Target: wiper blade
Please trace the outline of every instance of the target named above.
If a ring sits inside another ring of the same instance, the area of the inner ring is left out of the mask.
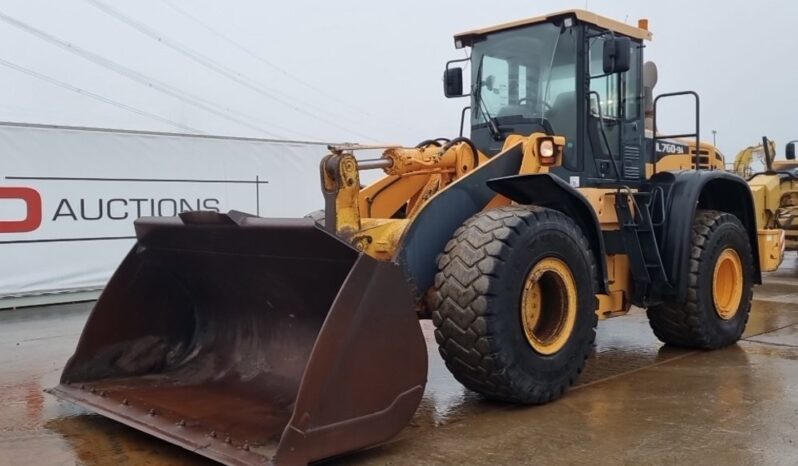
[[[481,115],[493,139],[498,141],[502,139],[503,135],[499,125],[494,117],[490,113],[487,108],[487,106],[482,96],[482,82],[481,78],[482,66],[485,57],[480,58],[480,64],[478,69],[476,83],[472,86],[474,87],[473,92],[478,103],[479,114]]]
[[[500,126],[497,122],[495,118],[491,116],[487,109],[485,104],[480,95],[479,99],[481,104],[483,108],[484,118],[488,129],[492,137],[496,140],[501,140],[503,136],[503,133]]]

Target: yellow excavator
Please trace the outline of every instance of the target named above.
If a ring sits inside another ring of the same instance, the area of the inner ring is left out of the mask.
[[[666,344],[711,350],[738,342],[748,320],[754,284],[783,260],[784,232],[765,221],[765,206],[777,201],[780,173],[756,175],[754,190],[743,178],[723,170],[723,158],[713,146],[699,141],[699,95],[690,91],[653,95],[654,66],[643,62],[644,43],[652,38],[645,20],[633,26],[581,10],[569,10],[456,34],[455,48],[470,48],[469,57],[447,62],[443,77],[445,96],[470,100],[460,117],[470,136],[425,140],[412,147],[388,146],[376,160],[356,156],[372,146],[332,145],[319,166],[325,210],[313,219],[265,219],[244,213],[186,212],[175,218],[141,218],[135,223],[137,242],[108,283],[53,394],[227,465],[302,464],[386,442],[410,422],[426,384],[427,352],[418,319],[432,318],[440,354],[457,381],[488,398],[511,403],[537,404],[559,399],[579,376],[593,347],[597,320],[627,313],[632,304],[646,309],[654,334]],[[657,127],[657,103],[671,97],[693,98],[696,129],[688,134],[663,134]],[[385,176],[361,188],[360,172],[381,169]],[[470,86],[465,83],[462,62],[468,65]]]
[[[749,146],[739,151],[735,157],[731,168],[733,172],[742,177],[747,178],[754,174],[755,170],[754,165],[758,165],[764,168],[771,166],[776,152],[776,146],[774,141],[770,140],[765,137],[760,144]]]

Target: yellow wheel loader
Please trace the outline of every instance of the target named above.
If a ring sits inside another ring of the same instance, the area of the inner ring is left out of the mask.
[[[426,350],[418,319],[432,318],[441,356],[459,382],[488,398],[515,403],[545,403],[560,397],[577,379],[593,346],[597,320],[626,313],[633,304],[647,309],[654,333],[666,344],[711,349],[736,343],[746,326],[754,285],[783,259],[784,235],[780,229],[768,229],[760,214],[772,191],[763,188],[756,198],[745,180],[724,170],[722,155],[699,139],[697,93],[649,95],[655,81],[654,67],[643,62],[644,41],[652,39],[645,21],[635,27],[581,10],[570,10],[455,35],[456,48],[470,48],[469,58],[449,62],[444,73],[444,95],[470,99],[470,137],[426,140],[413,147],[385,147],[381,159],[357,159],[359,145],[332,146],[319,165],[325,211],[304,219],[269,219],[240,213],[186,212],[175,218],[140,218],[136,223],[137,242],[99,299],[54,393],[106,416],[226,464],[300,464],[379,444],[397,434],[415,413],[426,383]],[[656,130],[658,100],[675,96],[695,99],[695,132],[664,135]],[[360,171],[383,169],[385,176],[362,188]],[[470,86],[465,86],[459,61],[469,63]]]
[[[762,144],[742,149],[735,158],[734,165],[736,173],[747,177],[758,205],[763,207],[757,210],[759,224],[772,229],[783,229],[785,233],[785,245],[787,250],[798,250],[798,163],[795,159],[795,141],[791,141],[786,145],[785,156],[786,160],[776,160],[775,145],[773,141],[763,137]],[[752,165],[754,156],[761,152],[761,157],[765,170],[760,172],[754,172]]]

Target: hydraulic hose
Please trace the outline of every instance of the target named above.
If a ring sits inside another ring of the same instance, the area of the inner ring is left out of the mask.
[[[466,137],[461,136],[453,139],[446,143],[442,148],[444,152],[455,145],[460,143],[464,143],[468,145],[472,152],[473,156],[474,167],[476,168],[479,163],[479,153],[475,145],[472,140]]]
[[[428,139],[424,140],[415,146],[415,148],[422,148],[429,145],[433,145],[438,147],[442,147],[442,143],[444,144],[449,142],[449,138],[437,138],[433,139]]]

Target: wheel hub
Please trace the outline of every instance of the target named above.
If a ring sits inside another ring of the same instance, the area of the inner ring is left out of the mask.
[[[742,263],[738,254],[734,249],[728,248],[721,252],[715,264],[713,276],[713,283],[712,292],[715,309],[717,314],[724,320],[729,320],[735,316],[739,308],[743,292],[743,276]]]
[[[521,303],[521,319],[526,338],[533,350],[544,355],[552,355],[562,349],[570,338],[576,319],[576,285],[572,272],[565,262],[557,258],[549,257],[541,260],[533,266],[525,281]]]

